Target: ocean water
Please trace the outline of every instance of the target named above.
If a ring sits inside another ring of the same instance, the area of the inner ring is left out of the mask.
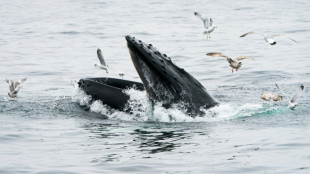
[[[164,173],[168,174],[207,173],[310,173],[310,129],[309,106],[310,102],[308,90],[310,83],[310,30],[310,2],[306,0],[251,0],[187,1],[183,0],[157,1],[59,0],[44,1],[34,0],[11,0],[0,2],[0,82],[0,162],[0,173],[70,174],[99,173]],[[90,102],[90,98],[77,88],[74,82],[82,77],[118,77],[118,71],[124,72],[126,79],[139,81],[126,46],[125,35],[132,35],[147,43],[151,43],[161,51],[171,57],[174,62],[194,76],[221,105],[206,111],[206,116],[194,119],[175,108],[165,109],[158,104],[152,110],[146,93],[133,90],[124,91],[130,95],[136,110],[133,115],[113,110],[98,101]],[[232,57],[243,55],[253,57],[257,61],[244,61],[240,71],[233,74],[225,59],[205,56],[209,52],[221,52]],[[260,36],[238,37],[248,31],[255,31],[268,34],[283,33],[295,39],[299,43],[295,43],[284,37],[276,38],[277,44],[270,47]],[[28,77],[21,90],[17,100],[7,100],[8,86],[4,79],[18,79]],[[213,18],[218,29],[211,33],[211,39],[207,40],[203,33],[203,23],[193,15],[194,11]],[[284,100],[280,102],[265,102],[260,99],[261,93],[265,91],[276,93],[275,82],[283,90]],[[93,66],[97,62],[96,51],[97,47],[101,49],[111,69],[109,74]],[[299,105],[294,111],[287,108],[288,101],[302,83],[306,88],[299,100]],[[85,106],[91,107],[89,111],[85,110]]]

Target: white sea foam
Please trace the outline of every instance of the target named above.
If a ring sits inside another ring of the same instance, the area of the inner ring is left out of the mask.
[[[87,95],[84,91],[79,88],[77,83],[74,83],[73,86],[74,87],[72,100],[74,102],[78,102],[80,105],[84,106],[88,106],[90,103],[92,99],[90,95]]]
[[[76,86],[73,101],[77,102],[81,105],[89,107],[91,112],[93,112],[107,116],[110,119],[132,121],[139,121],[143,122],[147,121],[166,122],[212,122],[229,120],[241,117],[251,116],[262,111],[263,105],[261,104],[250,104],[252,103],[241,104],[223,103],[219,105],[209,109],[200,109],[205,114],[203,117],[199,116],[193,117],[189,116],[186,112],[176,105],[172,105],[172,107],[167,109],[159,102],[153,104],[145,91],[139,91],[134,89],[130,89],[123,91],[130,96],[128,104],[126,108],[131,108],[130,113],[119,111],[111,108],[98,100],[92,102],[91,96],[88,95],[83,91]]]

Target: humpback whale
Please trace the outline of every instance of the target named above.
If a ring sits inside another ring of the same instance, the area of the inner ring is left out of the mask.
[[[147,44],[131,36],[126,36],[127,44],[132,61],[137,72],[142,82],[142,83],[120,79],[102,78],[87,78],[79,80],[79,85],[87,94],[92,96],[93,99],[99,100],[115,109],[130,111],[130,108],[126,107],[130,96],[124,93],[124,89],[126,89],[134,87],[139,90],[145,90],[153,103],[157,102],[161,103],[163,107],[168,108],[173,105],[182,108],[188,115],[193,116],[203,114],[201,110],[202,108],[207,109],[216,106],[218,103],[209,95],[204,87],[192,76],[183,69],[173,63],[170,57],[160,52],[151,44]]]

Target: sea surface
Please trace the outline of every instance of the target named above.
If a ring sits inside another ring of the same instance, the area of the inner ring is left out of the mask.
[[[310,102],[308,90],[310,86],[310,0],[216,0],[193,0],[144,1],[80,0],[2,0],[0,4],[0,174],[93,174],[97,173],[170,174],[208,173],[213,174],[252,173],[263,174],[310,173]],[[124,78],[135,81],[140,80],[130,58],[125,39],[125,35],[131,35],[147,43],[151,43],[161,51],[171,57],[173,62],[187,71],[205,86],[208,92],[220,105],[206,111],[206,116],[192,118],[175,108],[166,109],[157,104],[152,108],[146,93],[131,89],[126,91],[132,98],[136,107],[133,115],[113,110],[98,101],[91,102],[89,97],[76,87],[75,82],[84,77],[117,77],[120,71],[125,74]],[[221,52],[231,57],[243,55],[256,59],[255,61],[245,60],[240,70],[234,74],[224,58],[211,57],[205,56],[209,52]],[[193,15],[194,11],[212,17],[218,29],[211,33],[210,41],[202,34],[204,30],[202,22]],[[273,46],[269,45],[257,34],[243,38],[238,37],[249,31],[254,31],[267,34],[283,33],[297,41],[293,42],[285,37],[276,38],[277,44]],[[23,85],[16,100],[8,100],[8,85],[5,78],[16,80],[27,76],[27,80]],[[284,97],[282,102],[266,102],[260,99],[261,92],[279,93],[274,83],[278,84]],[[292,110],[286,108],[289,100],[302,83],[306,88],[298,101],[299,106]],[[111,70],[108,74],[103,70],[93,67],[97,60],[96,49],[100,48]]]

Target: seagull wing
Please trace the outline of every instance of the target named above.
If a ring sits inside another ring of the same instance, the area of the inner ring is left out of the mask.
[[[226,58],[229,63],[233,62],[234,60],[227,56],[219,52],[213,52],[205,54],[208,56],[217,57],[222,57]]]
[[[103,57],[102,52],[98,47],[97,54],[97,55],[101,65],[106,66],[107,66]]]
[[[9,86],[9,88],[10,92],[14,91],[15,88],[14,83],[11,83]]]
[[[211,18],[205,18],[203,21],[205,29],[210,28],[208,27],[212,26],[213,22],[213,19]]]
[[[279,91],[280,91],[280,90],[279,86],[275,83],[275,84]]]
[[[276,83],[275,84],[279,91],[279,94],[283,94],[284,96],[288,96],[287,93],[286,93],[281,89],[279,87]]]
[[[213,24],[213,19],[211,18],[209,18],[210,22],[210,26],[214,25]]]
[[[19,85],[20,84],[26,81],[27,79],[28,78],[24,78],[17,81],[18,83],[19,81]]]
[[[293,41],[297,43],[297,41],[283,34],[275,34],[271,36],[272,38],[277,37],[284,36]]]
[[[204,25],[204,27],[207,29],[210,25],[211,27],[209,20],[209,18],[207,18],[207,19],[203,21]]]
[[[264,35],[259,33],[253,32],[250,32],[246,33],[240,36],[241,37],[246,37],[244,36],[255,34],[260,35],[264,37]]]
[[[23,79],[18,80],[14,82],[14,88],[17,88],[19,85],[27,80],[27,78],[23,78]]]
[[[256,60],[247,56],[240,56],[235,59],[238,61],[247,59],[250,60]]]
[[[12,91],[10,91],[14,94],[17,94],[19,91],[21,87],[22,86],[18,86]]]
[[[210,26],[211,26],[210,23],[209,19],[210,21],[210,18],[206,18],[202,17],[202,15],[196,12],[194,12],[194,15],[201,19],[204,24],[204,27],[207,28]]]
[[[6,81],[9,85],[9,89],[11,93],[15,88],[14,85],[14,82],[11,80],[6,79]]]
[[[196,12],[194,12],[194,15],[201,19],[202,21],[206,20],[202,17],[202,15]]]
[[[300,95],[301,95],[304,89],[304,86],[302,85],[301,84],[300,88],[299,88],[291,99],[290,101],[291,103],[295,103]]]
[[[218,57],[222,57],[229,58],[229,57],[219,52],[213,52],[205,54],[208,56]]]

